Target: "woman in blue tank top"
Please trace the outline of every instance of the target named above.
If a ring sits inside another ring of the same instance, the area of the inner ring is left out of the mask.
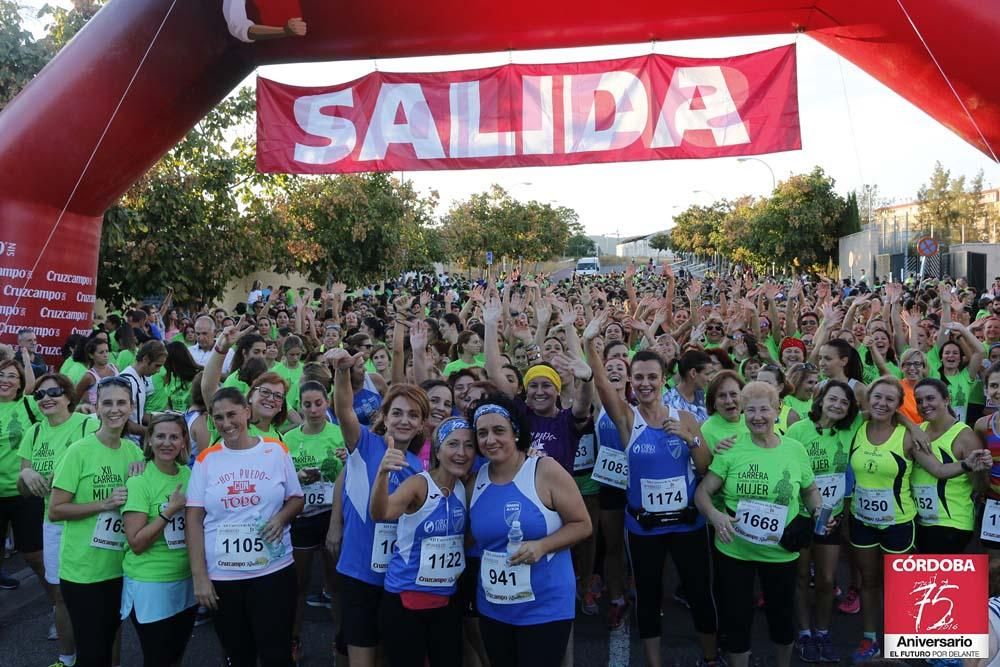
[[[668,551],[676,566],[690,605],[704,656],[702,664],[715,665],[718,658],[715,637],[717,621],[710,583],[711,546],[704,519],[695,508],[693,502],[698,476],[705,473],[713,457],[704,445],[698,421],[692,413],[664,405],[661,399],[665,378],[665,363],[659,355],[649,350],[637,351],[630,364],[628,377],[639,406],[632,407],[614,390],[591,342],[588,357],[602,405],[616,425],[620,440],[624,445],[627,466],[625,527],[628,551],[636,583],[639,628],[648,665],[661,665],[660,637],[662,624],[661,611],[663,569]],[[583,335],[590,343],[606,315],[593,320]]]
[[[345,464],[342,499],[343,530],[341,552],[336,568],[341,575],[341,629],[351,663],[354,667],[374,667],[380,638],[378,630],[378,611],[383,593],[384,576],[396,545],[397,527],[395,523],[375,521],[369,511],[371,490],[390,439],[404,448],[405,465],[389,474],[388,489],[391,493],[408,478],[421,472],[423,467],[417,454],[423,444],[424,428],[430,409],[426,393],[417,386],[406,384],[394,385],[387,394],[372,431],[360,424],[353,408],[352,369],[364,363],[363,355],[350,353],[342,348],[326,352],[324,359],[335,368],[334,407],[349,455]]]
[[[592,527],[583,499],[571,475],[551,457],[527,457],[532,438],[524,411],[505,395],[492,395],[475,403],[470,411],[478,449],[488,460],[466,489],[471,498],[469,514],[474,545],[483,551],[477,593],[481,634],[492,665],[516,665],[520,667],[551,667],[562,662],[575,614],[575,578],[569,548],[591,535]]]
[[[391,667],[429,664],[433,667],[460,665],[462,660],[462,635],[456,630],[461,621],[461,608],[454,597],[457,582],[465,566],[466,495],[462,479],[469,473],[475,454],[471,427],[463,418],[448,418],[439,425],[432,437],[433,465],[430,470],[409,478],[389,495],[389,475],[405,468],[407,463],[403,450],[393,447],[386,450],[375,479],[370,506],[371,519],[378,521],[398,521],[396,546],[385,577],[385,594],[381,601],[379,620],[383,635],[393,637],[383,647]]]

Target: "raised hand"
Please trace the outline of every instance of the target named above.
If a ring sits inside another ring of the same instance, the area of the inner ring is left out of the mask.
[[[412,350],[426,350],[428,342],[430,326],[423,320],[415,320],[411,326],[409,332],[409,338]]]
[[[491,286],[489,293],[483,300],[483,318],[485,323],[494,325],[499,324],[502,312],[502,303],[496,288]]]
[[[364,354],[360,352],[352,356],[347,350],[340,348],[336,348],[326,352],[323,358],[328,364],[336,370],[348,370],[354,367],[355,365],[364,363]]]

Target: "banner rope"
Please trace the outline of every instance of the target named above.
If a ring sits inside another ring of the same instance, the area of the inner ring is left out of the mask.
[[[859,146],[855,130],[854,116],[850,102],[850,98],[848,94],[843,66],[843,58],[835,53],[840,73],[844,102],[847,113],[849,129],[856,161],[859,179],[859,188],[863,188],[865,183],[860,155]]]
[[[173,0],[151,40],[147,48],[107,122],[66,201],[55,221],[30,271],[17,295],[10,310],[14,312],[21,299],[21,295],[32,279],[41,260],[83,180],[115,119],[166,23],[178,1]],[[4,330],[8,324],[13,312],[8,312],[4,324]]]
[[[4,329],[6,329],[14,310],[21,301],[21,295],[28,286],[35,274],[35,271],[41,263],[46,251],[48,248],[66,212],[76,195],[76,191],[80,189],[80,185],[83,181],[83,177],[87,175],[87,171],[97,155],[97,151],[100,150],[102,144],[117,116],[119,111],[124,103],[127,96],[146,61],[153,46],[163,30],[163,26],[167,24],[167,20],[177,4],[177,0],[173,0],[168,8],[160,24],[149,43],[138,64],[122,95],[111,114],[106,125],[94,145],[94,150],[90,152],[90,156],[84,165],[79,177],[69,194],[51,229],[36,259],[22,285],[14,299],[14,303],[11,307],[10,312],[7,313],[7,317],[4,321]],[[95,293],[97,289],[97,284],[95,281],[94,286]]]
[[[946,82],[953,94],[975,129],[994,162],[1000,164],[1000,161],[987,140],[982,130],[941,65],[905,7],[902,0],[897,0],[897,3],[916,35],[922,44],[936,67]]]

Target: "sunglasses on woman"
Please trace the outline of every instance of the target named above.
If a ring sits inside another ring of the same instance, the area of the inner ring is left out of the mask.
[[[33,394],[34,399],[37,401],[41,401],[47,396],[53,398],[57,398],[66,394],[65,390],[61,387],[55,386],[57,387],[50,387],[46,389],[42,389],[36,390]]]

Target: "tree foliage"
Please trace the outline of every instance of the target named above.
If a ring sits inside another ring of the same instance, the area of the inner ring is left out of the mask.
[[[671,233],[668,231],[665,232],[661,232],[654,234],[647,240],[650,247],[659,251],[665,251],[672,248]]]
[[[15,0],[0,0],[0,111],[4,108],[37,73],[41,70],[52,56],[43,41],[35,39],[31,32],[24,27],[20,8]]]
[[[575,211],[565,207],[557,207],[535,201],[523,202],[513,199],[501,186],[493,185],[489,191],[472,195],[469,199],[454,204],[444,218],[441,232],[445,236],[449,257],[468,267],[483,265],[486,251],[492,251],[497,258],[522,259],[535,262],[544,261],[563,254],[572,236],[584,232]]]
[[[982,201],[982,193],[984,186],[982,170],[967,183],[965,176],[952,177],[951,172],[937,162],[927,183],[921,186],[917,194],[919,224],[924,233],[932,235],[949,245],[964,242],[977,242],[988,241],[994,237],[995,212]]]
[[[569,240],[564,254],[569,257],[577,258],[596,255],[598,251],[597,245],[594,241],[584,234],[574,234]]]

